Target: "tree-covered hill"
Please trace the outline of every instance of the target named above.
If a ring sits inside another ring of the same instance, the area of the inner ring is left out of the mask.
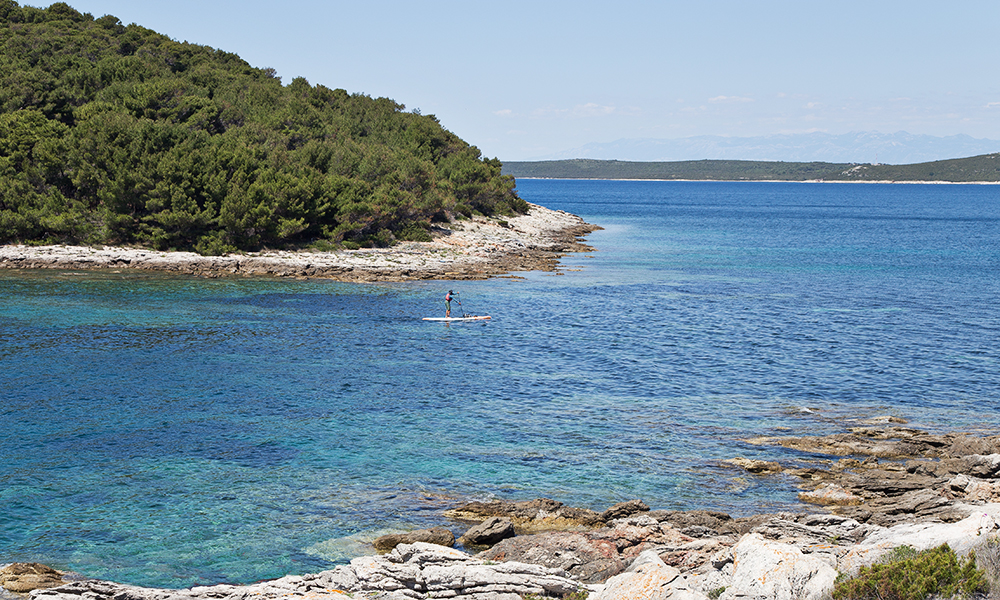
[[[965,158],[952,159],[904,165],[866,164],[856,165],[838,175],[835,179],[851,181],[923,181],[948,182],[1000,182],[1000,152]]]
[[[112,15],[95,18],[60,2],[40,9],[0,0],[0,242],[148,245],[161,249],[192,248],[207,254],[264,247],[293,247],[312,243],[346,245],[389,244],[398,239],[428,239],[427,224],[460,213],[506,214],[527,211],[527,204],[515,194],[513,178],[502,175],[500,161],[484,159],[479,151],[442,127],[436,118],[413,113],[394,101],[313,85],[298,77],[284,87],[272,69],[254,68],[234,54],[178,41],[137,25],[125,26]]]
[[[584,159],[526,162],[506,162],[503,167],[504,173],[517,177],[554,178],[702,180],[731,181],[761,181],[765,180],[798,181],[820,180],[829,181],[924,181],[947,182],[1000,182],[1000,153],[979,156],[907,165],[897,165],[812,162],[808,163],[724,160],[712,160],[661,162],[642,162]]]

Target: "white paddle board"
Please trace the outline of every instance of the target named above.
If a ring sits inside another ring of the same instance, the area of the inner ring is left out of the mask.
[[[492,316],[469,316],[467,317],[429,317],[423,318],[423,320],[430,321],[450,322],[465,321],[490,320]]]

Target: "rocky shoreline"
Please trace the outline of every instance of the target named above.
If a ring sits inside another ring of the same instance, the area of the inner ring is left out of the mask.
[[[1000,435],[934,434],[907,427],[897,419],[885,418],[878,423],[823,437],[774,437],[745,440],[751,444],[792,449],[799,453],[794,465],[735,457],[725,463],[756,477],[794,477],[801,489],[799,499],[816,509],[736,518],[720,512],[652,510],[640,500],[625,501],[602,512],[569,507],[553,500],[472,502],[444,512],[442,519],[472,527],[459,539],[466,549],[482,550],[474,555],[452,548],[456,538],[446,526],[376,540],[376,547],[387,553],[359,558],[329,571],[243,586],[224,585],[177,590],[142,588],[95,580],[62,580],[63,575],[41,565],[14,564],[0,570],[0,584],[13,592],[29,592],[32,600],[212,600],[362,598],[393,600],[416,598],[457,598],[471,600],[519,600],[523,598],[588,598],[592,600],[661,599],[828,599],[838,573],[853,573],[901,545],[921,550],[947,544],[960,555],[975,549],[1000,548]]]
[[[585,223],[579,216],[530,204],[530,213],[514,217],[488,218],[479,216],[441,225],[431,230],[432,242],[402,242],[390,248],[328,251],[263,251],[214,257],[188,252],[164,252],[140,248],[0,245],[0,268],[86,270],[142,270],[180,273],[206,277],[246,276],[324,278],[348,282],[400,281],[427,279],[470,280],[487,278],[520,271],[554,271],[559,258],[570,252],[592,251],[580,238],[601,227]]]

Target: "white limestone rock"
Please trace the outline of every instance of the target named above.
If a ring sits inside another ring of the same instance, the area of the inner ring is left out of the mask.
[[[794,546],[770,541],[755,533],[746,534],[732,549],[733,565],[732,581],[721,595],[720,600],[750,599],[757,600],[819,600],[831,592],[838,572],[819,554],[805,554]]]
[[[593,600],[634,600],[640,598],[646,600],[708,600],[708,596],[693,587],[687,576],[682,575],[677,568],[666,565],[660,558],[655,550],[647,550],[640,554],[626,571],[609,579],[600,591],[589,597]]]

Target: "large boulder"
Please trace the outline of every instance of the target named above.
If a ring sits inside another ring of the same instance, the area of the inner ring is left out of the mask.
[[[647,550],[640,554],[626,571],[609,579],[600,591],[588,597],[592,600],[634,600],[638,599],[649,600],[708,600],[708,596],[691,586],[687,578],[677,568],[666,565],[660,558],[655,550]]]
[[[637,499],[620,503],[613,506],[601,513],[600,518],[602,522],[609,523],[615,520],[625,518],[645,512],[649,512],[650,508],[643,502]]]
[[[372,543],[377,551],[383,553],[390,551],[400,544],[412,544],[418,542],[433,544],[449,547],[453,546],[455,542],[455,535],[449,530],[442,527],[434,527],[436,528],[425,529],[399,534],[391,534],[379,537]]]
[[[979,478],[1000,478],[1000,454],[984,455],[971,455],[964,457],[968,465],[967,475]]]
[[[838,572],[828,561],[821,559],[819,554],[804,554],[795,546],[769,541],[758,533],[746,534],[730,551],[732,559],[732,581],[720,595],[719,600],[820,600],[831,593]]]
[[[510,538],[515,536],[515,530],[513,524],[510,519],[498,517],[491,517],[481,523],[469,529],[458,541],[463,547],[476,546],[491,546],[505,539]]]

